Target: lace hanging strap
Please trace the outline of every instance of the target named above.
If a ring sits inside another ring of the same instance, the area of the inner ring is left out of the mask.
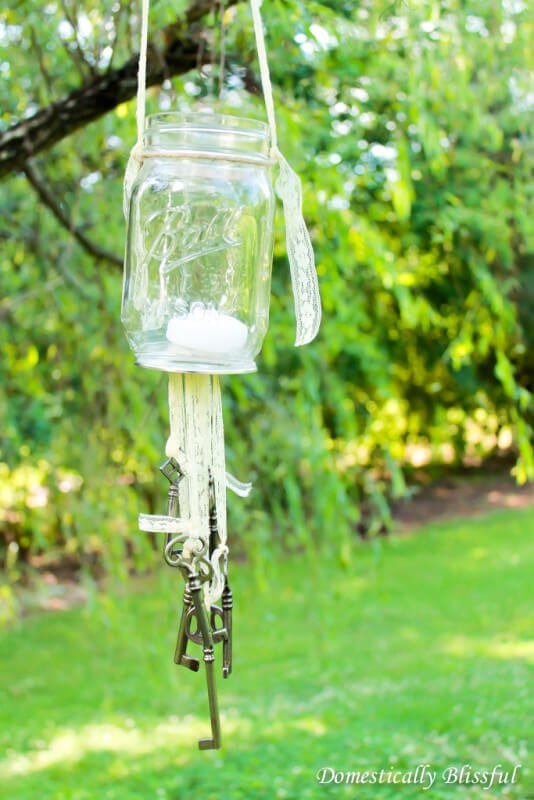
[[[283,203],[285,217],[287,254],[290,265],[296,320],[296,346],[305,345],[314,339],[319,329],[321,318],[321,303],[314,254],[310,236],[303,215],[301,182],[299,176],[290,166],[278,148],[277,130],[272,89],[260,8],[262,0],[250,0],[262,87],[271,137],[271,157],[279,162],[280,172],[276,185],[276,191]]]
[[[132,188],[141,165],[143,150],[143,139],[145,123],[146,105],[146,80],[148,37],[149,7],[150,0],[142,0],[141,11],[141,33],[138,68],[137,94],[136,101],[136,117],[137,139],[136,143],[130,152],[123,181],[123,209],[124,217],[128,222],[130,200]]]

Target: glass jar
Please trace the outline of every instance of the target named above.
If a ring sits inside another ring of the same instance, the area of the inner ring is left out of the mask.
[[[224,115],[199,113],[162,113],[148,117],[144,140],[144,160],[131,191],[121,317],[128,339],[139,365],[170,371],[217,373],[238,373],[255,371],[254,359],[261,349],[268,322],[273,243],[274,209],[268,126],[261,122]],[[172,157],[181,151],[185,157]]]

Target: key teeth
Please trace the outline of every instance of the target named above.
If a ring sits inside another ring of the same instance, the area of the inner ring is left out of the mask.
[[[216,741],[210,737],[205,739],[200,739],[198,742],[199,750],[205,750],[220,749],[221,743]]]
[[[212,631],[212,634],[214,643],[226,642],[228,639],[228,633],[227,628],[223,627]]]
[[[200,664],[199,659],[185,655],[182,655],[180,661],[175,661],[175,663],[191,670],[198,673]]]

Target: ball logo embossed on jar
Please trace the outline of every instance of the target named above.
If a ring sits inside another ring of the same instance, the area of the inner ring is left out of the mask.
[[[160,262],[160,275],[166,275],[189,261],[234,247],[241,247],[243,243],[234,237],[236,225],[243,212],[243,207],[237,207],[232,209],[228,206],[214,207],[212,203],[201,200],[193,205],[168,208],[155,212],[147,221],[147,229],[155,228],[156,232],[149,235],[153,243],[145,258],[146,265],[153,258]]]

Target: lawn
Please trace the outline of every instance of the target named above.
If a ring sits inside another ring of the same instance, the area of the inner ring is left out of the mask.
[[[60,613],[33,614],[1,636],[0,774],[1,796],[7,800],[142,800],[289,798],[351,797],[366,798],[454,798],[491,797],[534,798],[533,728],[534,714],[534,510],[497,512],[480,519],[429,526],[414,534],[383,541],[380,547],[356,546],[350,564],[308,556],[267,563],[262,580],[245,565],[234,566],[235,627],[234,672],[226,682],[217,675],[225,744],[220,752],[198,752],[196,739],[209,733],[204,671],[196,675],[172,664],[182,578],[163,566],[155,578],[131,581],[129,588],[93,597],[87,606]],[[485,790],[475,785],[448,785],[438,778],[429,792],[418,786],[317,784],[316,772],[326,765],[338,770],[413,769],[423,763],[440,772],[451,765],[469,764],[478,769],[522,764],[518,785]]]

